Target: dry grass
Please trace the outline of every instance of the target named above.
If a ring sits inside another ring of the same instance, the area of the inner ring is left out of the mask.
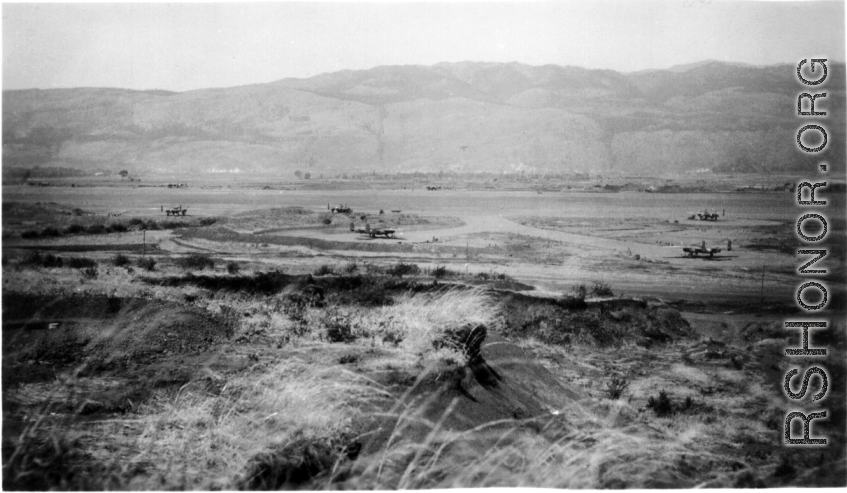
[[[345,432],[356,433],[357,422],[372,403],[384,398],[384,394],[378,387],[338,366],[321,368],[296,360],[277,363],[226,382],[217,396],[196,388],[184,387],[173,401],[150,403],[144,411],[149,415],[147,429],[139,441],[142,454],[138,459],[154,462],[164,485],[184,484],[188,488],[212,489],[217,488],[232,489],[245,472],[246,464],[257,455],[294,440],[332,436]],[[145,488],[157,488],[162,485],[146,484]]]
[[[480,289],[472,290],[453,290],[436,294],[405,294],[391,306],[379,308],[374,315],[377,323],[383,325],[386,333],[393,333],[401,339],[400,347],[416,355],[422,355],[433,351],[435,342],[447,333],[469,324],[490,326],[495,322],[496,310],[491,299]]]
[[[441,428],[443,420],[426,423],[430,431],[423,440],[402,439],[404,421],[419,423],[420,409],[407,409],[401,415],[391,442],[383,451],[356,463],[354,478],[346,485],[358,489],[393,489],[511,487],[580,488],[642,488],[694,485],[682,463],[692,460],[700,467],[721,457],[700,450],[696,439],[705,439],[708,431],[697,427],[694,438],[689,434],[678,435],[678,430],[660,431],[639,423],[634,418],[638,412],[626,403],[605,401],[601,404],[572,405],[556,415],[537,420],[534,425],[525,421],[509,420],[487,423],[466,431],[448,431]],[[452,405],[443,411],[443,417],[452,411]]]

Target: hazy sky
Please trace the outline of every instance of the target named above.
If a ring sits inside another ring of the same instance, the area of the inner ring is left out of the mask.
[[[395,64],[431,65],[443,61],[516,61],[532,65],[553,64],[612,69],[625,72],[712,59],[760,64],[797,63],[801,58],[821,56],[844,61],[844,2],[837,2],[641,1],[580,1],[561,2],[319,3],[181,3],[3,4],[3,88],[109,87],[184,90],[268,82],[288,77],[307,77],[327,72]]]

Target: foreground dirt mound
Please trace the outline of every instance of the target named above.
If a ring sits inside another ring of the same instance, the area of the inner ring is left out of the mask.
[[[390,374],[391,381],[408,387],[403,394],[401,409],[405,409],[394,423],[387,424],[364,445],[367,453],[383,449],[387,442],[423,443],[435,434],[445,432],[460,432],[483,429],[490,431],[492,440],[496,440],[500,433],[516,426],[536,430],[540,423],[577,401],[580,397],[576,392],[562,384],[552,373],[540,364],[534,354],[515,345],[503,337],[484,330],[482,334],[474,333],[464,340],[466,361],[459,365],[429,368],[422,374],[405,379],[395,373]]]
[[[96,296],[74,296],[57,298],[20,294],[8,294],[3,296],[3,346],[4,364],[17,361],[44,362],[55,364],[68,364],[87,359],[113,360],[123,358],[140,358],[158,354],[183,353],[202,350],[233,335],[231,324],[225,319],[195,308],[158,300]]]

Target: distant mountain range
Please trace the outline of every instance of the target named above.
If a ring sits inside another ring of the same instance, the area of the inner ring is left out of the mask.
[[[845,65],[830,62],[828,81],[816,91],[827,91],[827,98],[816,101],[816,109],[829,112],[821,121],[831,130],[826,155],[811,158],[796,150],[795,135],[803,120],[796,116],[796,95],[809,89],[797,83],[794,65],[759,67],[711,61],[628,74],[568,66],[530,66],[517,63],[442,63],[432,66],[385,66],[240,87],[174,92],[92,88],[3,91],[3,167],[67,167],[87,171],[128,169],[134,176],[216,172],[276,173],[289,178],[296,171],[335,175],[344,172],[478,171],[499,172],[588,171],[659,175],[707,168],[727,172],[807,171],[822,157],[843,168],[845,129]]]

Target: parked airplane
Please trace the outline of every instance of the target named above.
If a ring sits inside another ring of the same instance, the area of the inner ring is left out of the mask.
[[[708,254],[711,259],[714,255],[721,252],[723,250],[719,247],[711,247],[707,248],[703,240],[700,245],[693,245],[690,247],[683,247],[683,253],[690,257],[696,257],[700,254]],[[727,240],[727,251],[731,251],[731,240]]]
[[[350,224],[350,231],[359,233],[367,235],[371,238],[383,237],[386,238],[395,238],[395,235],[400,234],[397,230],[389,228],[371,228],[368,223],[365,224],[365,228],[355,228],[353,221]]]

